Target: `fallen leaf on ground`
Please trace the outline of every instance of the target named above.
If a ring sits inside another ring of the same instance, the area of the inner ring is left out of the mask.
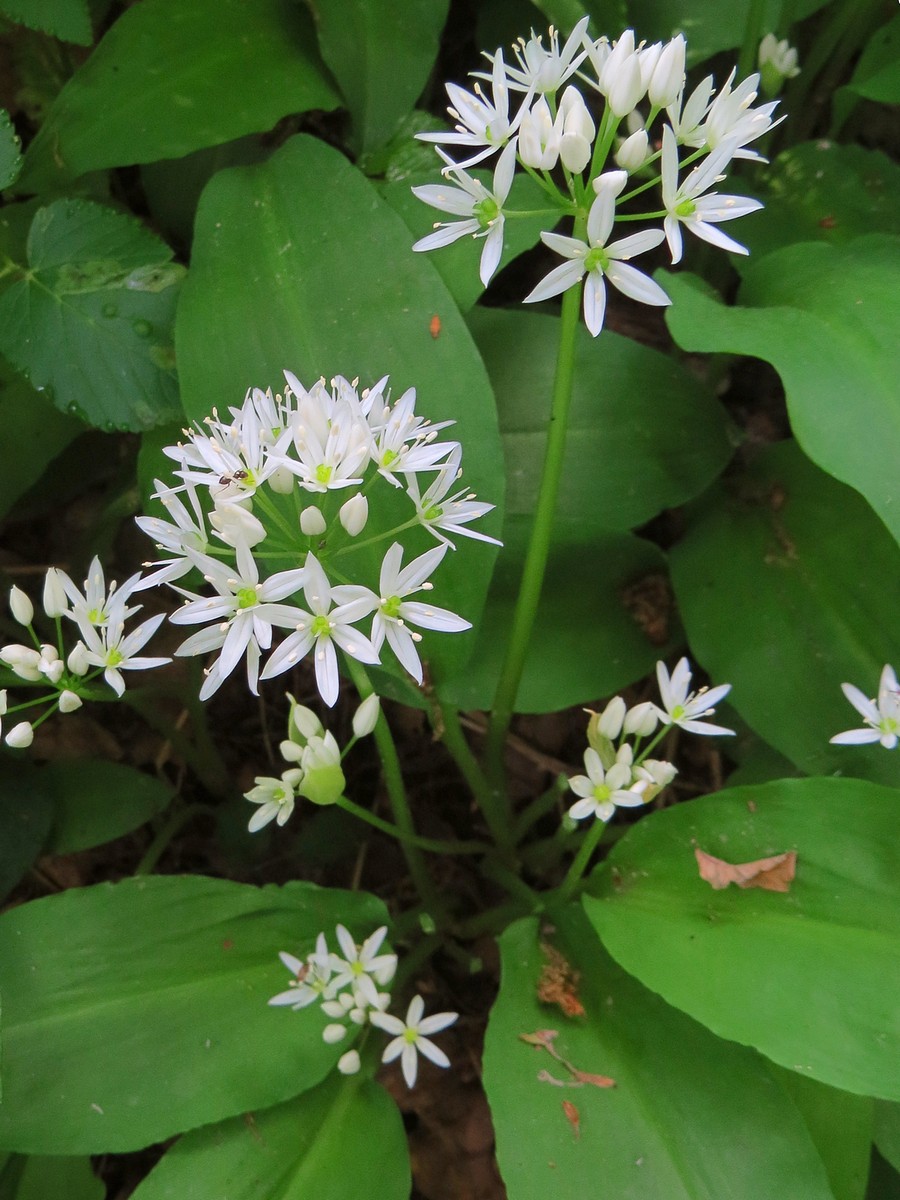
[[[742,889],[755,888],[784,893],[788,892],[795,876],[797,852],[792,851],[741,864],[730,864],[698,848],[694,851],[701,878],[717,890],[726,889],[732,882]]]

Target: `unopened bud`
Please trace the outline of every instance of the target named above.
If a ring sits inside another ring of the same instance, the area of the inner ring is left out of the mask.
[[[267,478],[267,482],[271,490],[279,494],[290,494],[293,490],[295,482],[295,475],[286,467],[282,466],[276,468]]]
[[[310,505],[301,512],[299,520],[301,530],[304,535],[311,537],[318,536],[325,532],[327,525],[322,513],[315,505]]]
[[[355,1049],[349,1051],[342,1055],[337,1064],[338,1070],[342,1075],[352,1075],[358,1073],[361,1067],[361,1062],[359,1053]]]
[[[378,695],[374,693],[361,702],[352,719],[352,727],[355,737],[361,738],[370,734],[374,729],[380,713],[380,703]]]
[[[655,731],[658,721],[657,709],[651,702],[644,702],[628,710],[624,720],[624,732],[628,735],[649,736]]]
[[[12,669],[15,674],[20,678],[30,682],[39,682],[42,676],[40,669],[41,656],[37,650],[18,644],[11,644],[0,649],[0,660]]]
[[[50,567],[47,572],[44,583],[42,601],[44,610],[48,617],[54,619],[63,615],[68,611],[68,601],[63,583],[63,573],[57,568]]]
[[[31,600],[23,590],[14,585],[10,590],[9,603],[13,618],[20,624],[27,627],[33,623],[34,611]]]
[[[238,504],[221,504],[216,506],[210,514],[210,523],[227,545],[235,547],[241,542],[250,548],[266,538],[265,526],[248,509]]]
[[[63,713],[69,713],[78,709],[82,706],[83,702],[80,696],[76,693],[66,688],[60,695],[58,703],[59,711]]]
[[[581,173],[590,162],[596,130],[581,94],[576,87],[568,86],[564,92],[560,102],[558,121],[562,127],[559,152],[561,161],[568,170]]]
[[[357,493],[343,504],[339,511],[339,518],[342,526],[351,537],[356,537],[365,527],[368,517],[368,501],[362,493]]]
[[[291,717],[296,728],[304,739],[321,736],[324,732],[324,727],[315,712],[307,707],[299,704],[294,703],[291,712]]]
[[[520,123],[518,143],[518,154],[523,164],[535,170],[551,170],[556,165],[559,153],[559,126],[555,123],[549,105],[542,95],[524,115]]]
[[[22,749],[29,747],[33,743],[34,732],[31,724],[27,721],[23,721],[14,726],[7,735],[5,740],[7,745],[13,748]]]
[[[642,167],[648,158],[649,150],[649,139],[645,129],[639,129],[623,141],[614,155],[617,165],[629,173],[634,173]]]
[[[68,655],[67,662],[68,669],[75,675],[82,676],[86,674],[90,666],[87,647],[83,643],[79,641]]]
[[[599,733],[611,740],[618,738],[621,731],[626,712],[626,705],[624,699],[619,696],[614,696],[598,718],[597,727]]]
[[[341,1041],[346,1036],[347,1028],[341,1024],[334,1023],[328,1025],[323,1029],[322,1036],[324,1041],[329,1044],[335,1044]]]
[[[674,103],[683,88],[685,79],[685,58],[686,44],[683,35],[679,34],[664,46],[653,70],[648,87],[648,98],[652,106],[663,109]]]

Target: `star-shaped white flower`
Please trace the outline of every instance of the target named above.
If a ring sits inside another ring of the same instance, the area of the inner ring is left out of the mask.
[[[653,305],[669,305],[671,301],[662,288],[646,275],[629,265],[626,260],[658,246],[664,239],[663,230],[646,230],[633,234],[607,245],[614,221],[616,199],[627,180],[627,172],[616,170],[596,180],[594,186],[598,193],[589,213],[587,225],[587,242],[571,237],[545,232],[540,235],[544,243],[568,260],[552,270],[523,300],[527,303],[542,301],[576,286],[585,277],[583,307],[585,322],[592,335],[597,336],[602,329],[606,303],[606,280],[626,295],[640,302]]]
[[[405,1021],[384,1012],[372,1012],[369,1017],[372,1024],[390,1034],[395,1035],[383,1053],[382,1062],[388,1063],[400,1057],[403,1075],[409,1089],[414,1086],[417,1074],[418,1057],[420,1053],[436,1065],[445,1068],[450,1066],[449,1060],[445,1053],[430,1040],[428,1036],[446,1029],[458,1019],[458,1013],[446,1012],[423,1018],[424,1002],[421,996],[415,995],[410,1003]]]
[[[634,779],[632,747],[627,744],[619,749],[615,763],[605,770],[599,752],[591,748],[585,750],[584,761],[587,774],[573,777],[569,782],[570,789],[580,798],[569,808],[569,816],[578,821],[593,816],[607,822],[611,819],[617,807],[637,807],[643,805],[647,782]]]
[[[332,973],[330,958],[324,933],[319,933],[315,949],[303,962],[287,952],[280,952],[279,957],[292,976],[288,990],[277,994],[268,1001],[269,1006],[288,1006],[295,1010],[300,1010],[319,1000],[328,1000],[334,993],[330,984]]]
[[[421,494],[417,477],[410,477],[407,492],[416,507],[417,520],[438,540],[455,549],[455,545],[445,533],[450,532],[497,545],[502,544],[499,540],[464,526],[493,510],[494,505],[476,501],[475,494],[464,488],[449,496],[448,493],[461,476],[461,448],[457,445],[425,492]]]
[[[282,777],[257,777],[253,788],[244,795],[246,799],[259,807],[250,820],[248,826],[248,832],[257,832],[274,819],[280,827],[285,824],[293,812],[295,803],[295,794],[294,787],[302,773],[298,769],[294,768],[283,773]]]
[[[337,925],[336,932],[342,955],[332,953],[330,957],[331,968],[333,973],[332,986],[335,993],[350,985],[355,993],[376,1009],[381,1007],[379,988],[387,986],[394,977],[398,960],[395,954],[378,954],[387,933],[387,926],[380,927],[358,947],[348,930],[342,925]]]
[[[881,674],[877,699],[869,699],[856,687],[848,683],[842,683],[842,689],[847,699],[864,719],[866,728],[847,731],[830,738],[832,744],[862,744],[878,742],[885,748],[892,749],[896,747],[900,738],[900,688],[894,668],[886,663]]]
[[[732,689],[730,684],[720,685],[711,689],[704,687],[697,692],[689,692],[691,672],[687,657],[681,657],[670,677],[664,663],[657,662],[657,676],[663,707],[656,706],[660,721],[666,725],[675,724],[689,732],[705,735],[733,735],[735,731],[716,725],[707,723],[702,719],[714,714],[716,704]]]
[[[457,121],[455,132],[425,132],[416,134],[417,139],[446,145],[476,148],[475,154],[457,164],[462,169],[480,162],[505,145],[516,132],[524,105],[511,121],[509,117],[509,83],[502,53],[499,49],[493,57],[491,79],[492,99],[487,98],[480,84],[476,82],[473,93],[449,82],[445,88],[452,103],[448,111]]]

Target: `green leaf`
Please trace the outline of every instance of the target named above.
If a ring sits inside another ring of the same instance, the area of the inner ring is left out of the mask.
[[[818,140],[791,147],[776,158],[765,175],[766,189],[759,193],[766,206],[741,228],[741,241],[750,249],[751,258],[733,260],[740,272],[751,271],[759,257],[794,243],[818,241],[830,244],[845,243],[870,232],[900,234],[900,167],[880,151]]]
[[[46,1200],[64,1197],[68,1200],[102,1200],[106,1193],[106,1187],[93,1172],[90,1160],[86,1158],[54,1157],[30,1157],[10,1156],[6,1163],[0,1166],[0,1200]]]
[[[55,795],[55,814],[45,853],[66,854],[105,843],[132,831],[163,810],[172,799],[172,791],[163,781],[128,766],[101,760],[81,759],[50,764],[40,770],[42,783]]]
[[[880,746],[830,746],[830,736],[861,725],[861,718],[843,696],[840,685],[848,681],[873,697],[884,663],[900,661],[897,631],[888,617],[893,596],[900,594],[900,555],[889,534],[858,495],[816,469],[789,441],[762,452],[745,473],[713,491],[699,504],[685,537],[670,552],[672,576],[680,612],[695,654],[716,681],[733,683],[729,700],[758,735],[809,774],[854,774],[886,783],[896,782],[896,761]]]
[[[740,307],[727,308],[692,286],[683,275],[666,277],[673,303],[666,316],[674,338],[683,349],[749,354],[772,362],[783,380],[793,432],[809,457],[830,474],[860,491],[900,541],[900,395],[897,389],[894,342],[900,307],[896,283],[900,268],[900,238],[874,234],[842,246],[802,244],[771,253],[747,271],[738,298]]]
[[[536,991],[546,959],[541,951],[536,919],[520,920],[501,936],[502,983],[488,1026],[484,1059],[484,1080],[494,1120],[498,1158],[510,1200],[544,1200],[548,1197],[663,1198],[670,1200],[753,1200],[781,1194],[795,1200],[832,1200],[824,1170],[797,1111],[754,1052],[719,1039],[665,1003],[619,969],[600,944],[581,912],[571,909],[553,914],[556,948],[580,976],[579,995],[587,1016],[574,1020],[537,1001]],[[553,1048],[579,1070],[614,1078],[615,1088],[573,1087],[571,1074],[542,1049],[523,1043],[522,1036],[550,1028],[558,1032]],[[563,1110],[565,1102],[576,1106],[579,1122],[577,1135]],[[555,1086],[538,1076],[545,1071],[565,1086]]]
[[[886,104],[894,104],[900,101],[900,18],[896,15],[871,37],[857,63],[848,88],[864,98]]]
[[[21,143],[13,127],[6,109],[0,107],[0,190],[10,187],[20,172],[23,160],[20,151]]]
[[[287,142],[266,165],[222,171],[212,179],[200,202],[190,273],[179,306],[176,330],[179,371],[186,412],[197,419],[226,403],[239,403],[248,385],[284,389],[283,368],[290,368],[304,383],[341,374],[366,386],[388,373],[394,398],[411,386],[417,388],[417,411],[436,420],[455,418],[451,436],[462,442],[464,479],[483,500],[500,505],[503,497],[501,451],[492,392],[479,354],[447,290],[424,256],[410,254],[407,228],[345,157],[321,142],[302,135]],[[443,562],[436,584],[435,602],[476,622],[486,593],[495,549],[460,538],[458,551]],[[444,673],[463,664],[471,650],[472,634],[428,637],[424,653]],[[385,545],[381,543],[358,552],[374,586]],[[499,511],[478,522],[479,530],[492,535],[499,531]],[[433,314],[441,316],[439,337],[429,330]],[[322,179],[328,179],[328,204],[322,202]],[[434,544],[423,532],[415,548]]]
[[[426,83],[438,53],[440,36],[449,7],[448,0],[349,0],[317,0],[313,8],[321,54],[343,92],[354,123],[355,143],[365,153],[385,143],[395,132],[401,120],[411,111]]]
[[[0,350],[40,391],[47,390],[58,408],[104,429],[142,430],[174,418],[180,412],[172,342],[174,306],[184,268],[171,262],[172,250],[136,220],[90,201],[61,199],[37,211],[28,234],[26,262],[6,260],[12,282],[0,296]]]
[[[33,143],[29,146],[18,189],[41,192],[92,170],[179,157],[197,149],[268,129],[288,113],[335,108],[340,101],[316,53],[311,21],[302,5],[286,0],[256,0],[250,9],[243,0],[143,0],[122,14],[84,65],[63,88]]]
[[[900,1172],[900,1103],[877,1102],[875,1106],[875,1122],[874,1137],[875,1141],[880,1153]]]
[[[900,1200],[900,1173],[876,1151],[873,1151],[870,1169],[869,1186],[866,1196],[866,1200]]]
[[[322,889],[303,882],[259,889],[225,881],[188,876],[139,878],[70,891],[13,909],[0,917],[0,958],[4,963],[4,1097],[0,1112],[0,1146],[30,1153],[91,1153],[135,1149],[196,1126],[275,1104],[316,1085],[332,1067],[341,1050],[325,1044],[320,1036],[327,1019],[315,1009],[300,1013],[267,1007],[267,1000],[287,983],[277,952],[307,953],[321,930],[330,935],[337,921],[346,924],[354,934],[366,935],[385,920],[383,907],[370,895]]]
[[[53,816],[53,800],[51,791],[44,785],[41,774],[29,761],[18,756],[0,758],[0,900],[5,898],[36,859],[45,841]],[[6,717],[7,733],[16,721],[17,717]]]
[[[55,409],[45,395],[35,392],[22,377],[0,359],[0,426],[9,445],[27,449],[27,453],[5,455],[3,470],[0,474],[0,517],[5,516],[20,497],[39,480],[47,467],[66,446],[83,431],[83,424],[76,419]]]
[[[900,1041],[900,1017],[895,1000],[900,984],[900,884],[893,845],[897,791],[858,780],[812,778],[731,789],[661,811],[633,826],[593,877],[585,907],[604,944],[626,970],[719,1035],[757,1048],[776,1062],[842,1090],[891,1099],[900,1097],[896,1064]],[[731,887],[717,892],[699,877],[694,852],[698,848],[734,864],[792,850],[797,852],[797,874],[787,894]]]
[[[134,1193],[134,1200],[213,1200],[291,1200],[333,1200],[370,1195],[376,1180],[378,1200],[407,1200],[411,1188],[405,1132],[398,1108],[379,1086],[360,1076],[345,1078],[334,1075],[300,1097],[274,1108],[186,1134],[166,1155]]]
[[[670,602],[664,556],[652,543],[625,533],[600,533],[581,526],[577,520],[559,520],[516,706],[517,712],[549,712],[604,697],[649,673],[670,643]],[[511,516],[503,529],[504,548],[499,557],[472,658],[463,672],[450,678],[434,675],[440,697],[466,710],[491,708],[519,588],[530,522]]]
[[[582,528],[607,532],[641,526],[663,509],[679,505],[702,492],[727,463],[731,453],[724,411],[709,392],[670,357],[607,330],[595,340],[580,326],[576,349],[574,388],[558,514]],[[507,477],[507,512],[511,515],[531,515],[536,507],[559,336],[559,318],[516,310],[476,309],[468,320],[491,379],[498,405]]]
[[[89,8],[86,0],[0,0],[0,13],[13,21],[63,40],[85,46],[90,45],[93,39]]]

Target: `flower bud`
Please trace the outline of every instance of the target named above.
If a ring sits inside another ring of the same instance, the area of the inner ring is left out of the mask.
[[[42,601],[44,610],[48,617],[55,618],[62,616],[68,611],[68,600],[63,583],[63,573],[57,568],[50,567],[47,572],[44,583]]]
[[[679,34],[665,45],[656,63],[648,85],[648,99],[653,107],[664,108],[674,104],[684,85],[685,77],[685,56],[686,44],[683,35]]]
[[[343,504],[339,511],[339,518],[342,526],[351,537],[356,537],[365,527],[368,517],[368,501],[362,493],[357,493]]]
[[[518,155],[524,165],[537,170],[551,170],[556,165],[559,154],[559,132],[546,99],[542,95],[524,115],[520,123],[518,142]]]
[[[314,737],[321,737],[324,733],[324,727],[315,712],[303,705],[292,703],[291,718],[295,727],[305,740]]]
[[[49,644],[42,644],[40,658],[38,666],[40,673],[52,683],[58,683],[64,669],[64,664],[55,647]]]
[[[323,1029],[322,1036],[324,1041],[329,1044],[335,1044],[341,1041],[346,1036],[347,1030],[345,1026],[341,1024],[334,1023],[328,1025]]]
[[[279,744],[279,750],[283,758],[289,762],[299,762],[303,752],[303,746],[296,742],[286,739]]]
[[[591,159],[596,130],[581,94],[576,87],[568,86],[562,96],[557,121],[562,129],[559,150],[560,159],[568,170],[580,173],[586,168]]]
[[[799,74],[797,49],[791,47],[786,39],[780,41],[770,32],[761,41],[758,53],[758,61],[762,92],[771,98],[779,95],[785,80],[792,78]]]
[[[651,702],[644,702],[628,710],[624,720],[624,731],[626,735],[637,735],[643,737],[651,735],[655,731],[658,721],[657,709]]]
[[[13,618],[20,624],[27,627],[32,624],[34,616],[34,610],[31,600],[23,590],[14,585],[10,590],[9,599],[10,608]]]
[[[593,189],[598,197],[604,192],[610,192],[614,197],[618,197],[624,189],[629,176],[625,170],[606,172],[595,178],[592,182]]]
[[[322,737],[311,737],[300,761],[305,774],[298,787],[298,793],[318,805],[327,805],[334,804],[344,792],[346,781],[340,765],[340,750],[332,734],[327,733]]]
[[[618,738],[621,732],[623,722],[626,712],[626,705],[624,699],[620,696],[614,696],[598,718],[597,727],[599,733],[611,740]]]
[[[325,532],[327,525],[322,513],[314,504],[302,509],[299,520],[301,530],[304,535],[311,537],[320,535]]]
[[[293,490],[295,482],[295,476],[286,466],[281,466],[276,468],[267,478],[267,482],[271,490],[279,494],[289,495]]]
[[[623,63],[613,78],[607,98],[609,108],[617,118],[622,118],[635,109],[644,94],[639,56],[635,53]]]
[[[344,1075],[352,1075],[358,1073],[361,1068],[361,1060],[358,1052],[354,1049],[343,1054],[338,1062],[337,1067],[339,1072]]]
[[[78,676],[82,676],[86,674],[90,666],[87,647],[80,640],[68,655],[67,664],[69,671]]]
[[[352,727],[355,738],[361,738],[371,734],[377,723],[380,711],[380,703],[378,695],[374,693],[361,702],[352,719]]]
[[[34,732],[31,724],[27,721],[23,721],[14,726],[7,735],[5,740],[7,745],[13,748],[22,749],[29,747],[33,741]]]
[[[0,692],[0,717],[6,714],[8,706],[8,694],[7,689],[2,689]]]
[[[18,644],[11,644],[0,649],[0,660],[12,669],[15,674],[20,678],[30,682],[38,682],[42,678],[40,669],[41,655],[37,650]]]
[[[211,511],[209,519],[212,526],[227,545],[235,547],[241,542],[250,548],[266,538],[265,526],[248,509],[238,504],[219,504]]]
[[[614,155],[615,160],[619,167],[631,174],[639,170],[647,160],[649,152],[649,139],[645,129],[639,129],[623,141]]]
[[[83,702],[80,696],[76,693],[66,688],[60,695],[58,703],[60,713],[69,713],[74,711],[81,707]]]

